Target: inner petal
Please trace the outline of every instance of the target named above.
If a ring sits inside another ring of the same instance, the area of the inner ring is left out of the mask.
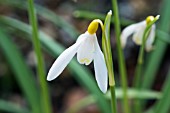
[[[88,65],[92,62],[94,54],[95,49],[94,46],[94,37],[91,37],[94,35],[87,37],[86,36],[87,39],[83,42],[85,43],[82,43],[78,50],[77,55],[77,59],[80,64],[83,64]]]
[[[137,45],[141,45],[142,43],[142,39],[144,31],[146,27],[146,22],[144,21],[139,23],[137,28],[134,34],[132,40],[133,38],[133,40]]]
[[[135,32],[132,39],[133,39],[133,40],[137,45],[141,45],[142,43],[142,39],[144,31],[145,30],[141,28]]]

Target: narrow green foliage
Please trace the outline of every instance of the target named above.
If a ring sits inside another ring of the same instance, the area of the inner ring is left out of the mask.
[[[40,113],[40,109],[41,109],[39,105],[39,94],[40,94],[38,89],[35,83],[37,82],[35,80],[32,73],[25,63],[23,58],[21,54],[15,45],[9,38],[10,37],[6,35],[8,34],[2,32],[2,28],[0,31],[0,45],[4,54],[6,57],[6,59],[10,65],[12,70],[13,71],[17,81],[18,81],[19,85],[21,88],[26,97],[31,108],[32,113]]]
[[[124,113],[130,113],[130,112],[127,93],[127,77],[124,58],[123,52],[121,47],[120,36],[121,29],[120,28],[120,22],[118,8],[117,0],[112,0],[112,6],[114,14],[114,22],[116,34],[117,49],[118,55],[119,71],[119,72],[121,76],[121,81],[123,89],[124,95],[123,103],[123,107]]]
[[[77,103],[73,105],[68,109],[67,109],[65,113],[76,113],[82,109],[90,105],[95,103],[96,101],[94,97],[92,96],[88,96],[78,101]]]
[[[20,107],[22,106],[19,106],[14,103],[8,101],[2,100],[0,100],[0,111],[14,113],[30,113],[27,109],[23,108]]]
[[[39,33],[37,25],[37,20],[35,11],[34,6],[34,1],[32,0],[28,0],[29,8],[29,20],[32,27],[32,40],[34,48],[34,50],[36,54],[37,64],[38,64],[37,67],[37,72],[40,83],[40,89],[41,93],[40,94],[40,98],[41,102],[40,103],[42,108],[42,112],[47,113],[52,113],[51,105],[50,101],[49,97],[50,98],[48,91],[48,88],[45,75],[43,59],[43,56],[41,52],[40,45],[39,37]]]
[[[142,99],[161,99],[162,95],[160,92],[152,91],[139,90],[133,89],[128,89],[128,95],[129,99],[135,99],[133,98],[137,99],[135,98]],[[96,103],[96,99],[91,95],[89,96],[88,96],[80,100],[75,104],[70,107],[66,112],[67,113],[74,113],[80,110],[81,109],[85,108],[90,105]],[[123,95],[122,89],[120,88],[116,88],[115,90],[116,94],[115,92],[116,95],[114,96],[118,99],[122,99]],[[107,99],[111,100],[111,93],[109,90],[105,96]]]
[[[90,20],[96,19],[96,18],[100,19],[104,21],[105,19],[105,15],[100,13],[89,11],[77,10],[73,13],[74,15],[74,17],[79,18],[84,18]],[[133,24],[134,22],[130,20],[126,19],[122,19],[124,18],[120,19],[121,23],[122,26],[126,26],[130,24]],[[114,21],[112,18],[111,23],[114,23]]]
[[[170,35],[167,33],[160,30],[157,30],[157,37],[159,40],[168,44],[170,44]]]
[[[169,113],[170,107],[170,95],[169,97],[170,93],[170,68],[169,71],[166,77],[164,84],[162,88],[162,98],[159,100],[158,101],[155,105],[154,109],[154,113]]]

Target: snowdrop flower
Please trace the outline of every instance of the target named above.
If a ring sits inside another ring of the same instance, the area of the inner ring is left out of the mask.
[[[127,40],[128,37],[132,34],[133,34],[132,40],[138,45],[141,45],[142,43],[142,39],[144,31],[146,27],[150,22],[154,20],[154,17],[153,16],[149,16],[146,18],[147,19],[143,21],[135,24],[133,24],[127,27],[122,31],[121,38],[120,37],[121,41],[121,44],[123,48],[125,47]],[[150,32],[146,41],[145,46],[146,51],[151,51],[153,49],[153,45],[152,45],[155,39],[155,29],[156,27],[154,23],[151,28]],[[155,18],[159,18],[159,15],[155,17]]]
[[[75,44],[74,44],[65,50],[56,60],[53,64],[48,73],[47,80],[50,81],[58,77],[74,56],[77,52],[77,59],[80,64],[83,64],[88,65],[93,61],[94,64],[95,76],[97,83],[100,89],[103,93],[106,93],[107,89],[108,80],[106,64],[105,61],[104,56],[101,50],[97,40],[96,32],[98,28],[98,23],[102,24],[102,22],[98,19],[94,19],[90,24],[87,31],[79,36]]]

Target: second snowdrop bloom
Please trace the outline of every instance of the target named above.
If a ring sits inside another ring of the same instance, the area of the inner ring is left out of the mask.
[[[58,77],[74,56],[77,52],[77,59],[80,64],[83,64],[88,65],[93,61],[94,64],[95,76],[97,83],[100,89],[103,93],[106,93],[107,89],[108,80],[106,64],[104,58],[104,56],[101,50],[97,40],[96,32],[98,28],[98,23],[102,24],[102,22],[98,19],[94,19],[90,24],[87,31],[79,36],[75,44],[74,44],[65,50],[56,60],[53,64],[48,73],[47,80],[50,81]]]
[[[132,40],[138,45],[141,45],[142,43],[142,39],[144,31],[146,27],[150,22],[154,20],[154,18],[153,16],[149,16],[146,18],[147,19],[143,21],[135,24],[133,24],[127,27],[122,31],[121,38],[121,44],[123,48],[125,47],[127,40],[128,37],[133,34]],[[151,28],[150,32],[146,41],[145,47],[146,51],[151,51],[153,48],[153,43],[155,39],[155,29],[156,27],[154,23]],[[159,18],[159,16],[154,17],[156,18]]]

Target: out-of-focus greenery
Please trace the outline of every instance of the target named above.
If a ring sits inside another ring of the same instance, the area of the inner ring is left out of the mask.
[[[0,100],[0,110],[8,112],[17,113],[31,113],[26,109],[16,105],[15,103],[9,102],[5,100]]]
[[[40,111],[39,102],[39,93],[40,93],[37,89],[39,88],[36,85],[36,84],[35,80],[31,71],[24,61],[22,56],[19,50],[17,49],[15,44],[10,40],[8,35],[4,32],[3,32],[1,28],[0,35],[0,47],[2,48],[3,52],[15,75],[16,79],[18,82],[27,99],[30,104],[31,107],[34,112],[38,112]],[[8,109],[10,109],[9,107]]]

